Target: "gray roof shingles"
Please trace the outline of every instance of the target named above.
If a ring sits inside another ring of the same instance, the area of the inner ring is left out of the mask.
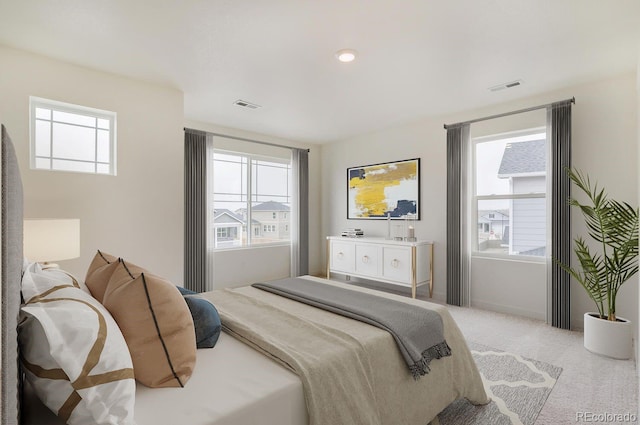
[[[498,173],[499,177],[506,177],[519,174],[530,173],[536,173],[545,172],[546,168],[545,140],[535,140],[531,141],[508,143],[505,148]]]
[[[256,205],[252,207],[252,211],[288,211],[291,209],[287,205],[274,201],[267,201]]]

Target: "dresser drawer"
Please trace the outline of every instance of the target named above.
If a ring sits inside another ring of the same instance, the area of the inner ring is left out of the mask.
[[[355,271],[355,247],[353,243],[346,242],[332,241],[330,250],[331,254],[331,264],[330,262],[331,269],[337,272],[346,272],[350,273]]]
[[[379,247],[371,245],[355,245],[355,269],[358,274],[375,277],[379,275],[379,264],[378,255]]]
[[[402,247],[385,247],[383,249],[383,261],[382,274],[384,278],[406,284],[411,284],[411,249]]]

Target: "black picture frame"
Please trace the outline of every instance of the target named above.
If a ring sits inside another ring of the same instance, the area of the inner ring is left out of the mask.
[[[403,160],[379,163],[347,168],[347,219],[364,219],[383,220],[388,218],[395,219],[404,219],[407,214],[413,214],[416,220],[420,220],[420,158],[414,158]]]

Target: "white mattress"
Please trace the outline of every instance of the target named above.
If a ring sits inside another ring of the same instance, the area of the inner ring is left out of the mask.
[[[152,389],[137,383],[135,417],[137,425],[242,425],[246,424],[263,425],[308,425],[308,419],[301,380],[294,373],[223,332],[214,349],[198,349],[195,372],[184,388],[166,388]],[[23,407],[25,424],[49,425],[62,423],[36,399],[29,395]]]

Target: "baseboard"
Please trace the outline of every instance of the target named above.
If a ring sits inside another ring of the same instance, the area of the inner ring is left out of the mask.
[[[536,320],[546,321],[546,312],[538,312],[520,308],[509,306],[472,300],[471,307],[492,311],[520,316]]]

